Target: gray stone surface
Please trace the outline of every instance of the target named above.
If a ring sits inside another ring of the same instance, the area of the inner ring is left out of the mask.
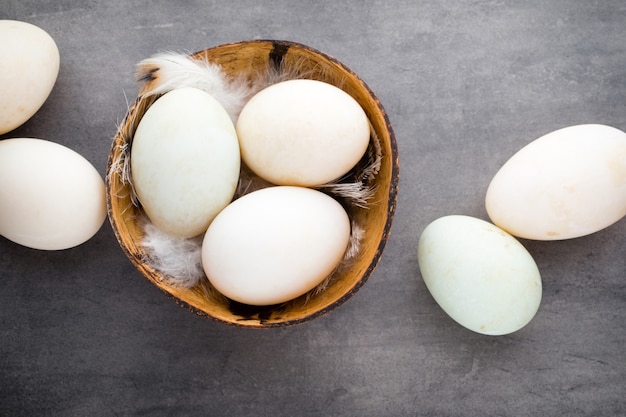
[[[489,181],[502,164],[524,144],[557,128],[580,123],[602,123],[626,130],[626,3],[621,0],[587,1],[552,0],[354,1],[145,1],[2,0],[0,18],[22,20],[41,26],[53,36],[61,52],[61,71],[54,91],[42,109],[25,125],[1,138],[30,136],[56,141],[79,151],[104,174],[111,138],[137,88],[132,78],[136,62],[163,50],[194,51],[233,41],[264,38],[299,41],[334,56],[356,71],[379,96],[389,115],[397,137],[401,167],[400,195],[392,233],[380,264],[366,285],[348,302],[330,314],[293,328],[261,331],[234,328],[196,317],[167,298],[135,270],[118,246],[108,221],[92,240],[76,248],[55,253],[27,249],[0,238],[0,415],[13,416],[576,416],[622,416],[626,414],[626,219],[592,236],[561,242],[522,242],[536,259],[543,277],[544,293],[540,311],[528,326],[509,336],[491,337],[474,334],[451,321],[434,302],[420,277],[415,252],[418,238],[425,225],[445,214],[465,214],[485,219],[484,196]]]

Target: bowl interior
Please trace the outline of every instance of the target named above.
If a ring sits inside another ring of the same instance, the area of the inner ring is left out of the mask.
[[[249,41],[223,45],[193,54],[196,58],[205,58],[220,65],[228,77],[245,77],[252,80],[260,74],[281,65],[295,75],[327,82],[342,89],[355,98],[365,111],[380,142],[382,150],[382,164],[375,180],[376,192],[368,208],[355,208],[348,210],[352,219],[358,221],[365,231],[365,237],[360,250],[349,269],[337,274],[322,292],[308,295],[278,306],[262,307],[242,305],[219,296],[215,297],[201,288],[182,289],[169,286],[158,271],[145,262],[145,256],[139,244],[143,231],[137,220],[141,215],[141,208],[131,204],[129,186],[112,168],[113,162],[126,144],[124,135],[119,134],[114,138],[107,168],[107,197],[109,218],[120,245],[130,260],[143,275],[177,302],[198,314],[225,323],[248,327],[279,327],[303,322],[324,314],[339,306],[354,294],[367,280],[378,263],[389,234],[395,209],[399,170],[396,142],[387,116],[380,102],[363,81],[349,69],[332,57],[301,44],[283,41]],[[152,102],[138,99],[130,108],[123,124],[137,123]]]

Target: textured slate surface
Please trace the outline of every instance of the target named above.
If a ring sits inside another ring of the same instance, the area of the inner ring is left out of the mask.
[[[0,18],[22,20],[41,26],[53,36],[61,52],[61,70],[55,89],[43,108],[26,124],[1,138],[32,136],[59,142],[81,153],[104,174],[111,138],[137,88],[132,77],[135,63],[161,50],[194,51],[229,42],[251,39],[283,39],[301,42],[334,56],[356,71],[379,96],[389,115],[397,137],[401,167],[400,193],[392,234],[380,264],[366,285],[348,302],[330,314],[296,327],[263,331],[232,328],[194,316],[159,292],[133,268],[118,246],[108,221],[93,239],[77,248],[59,252],[34,251],[0,238],[0,416],[258,416],[617,416],[626,414],[626,219],[592,236],[561,242],[521,241],[536,259],[543,277],[544,294],[539,312],[529,326],[509,336],[485,337],[463,329],[446,316],[429,295],[420,276],[414,250],[422,229],[433,220],[446,214],[464,214],[487,219],[483,201],[487,185],[502,163],[526,143],[557,128],[580,123],[602,123],[626,130],[626,3],[620,0],[591,1],[320,1],[316,2],[260,1],[60,1],[2,0]]]

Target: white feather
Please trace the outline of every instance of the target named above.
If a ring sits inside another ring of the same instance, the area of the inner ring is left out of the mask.
[[[142,246],[150,265],[160,272],[165,278],[170,285],[183,288],[190,288],[198,284],[202,280],[206,278],[202,266],[201,250],[202,238],[187,239],[172,236],[165,233],[151,223],[147,221],[144,226],[144,235],[141,241]]]
[[[193,87],[204,91],[214,97],[227,111],[234,123],[244,105],[254,93],[245,80],[227,79],[220,66],[207,60],[191,58],[191,56],[172,52],[165,52],[153,56],[140,62],[137,66],[136,77],[139,83],[142,84],[141,95],[156,95],[163,94],[174,89],[184,87]]]

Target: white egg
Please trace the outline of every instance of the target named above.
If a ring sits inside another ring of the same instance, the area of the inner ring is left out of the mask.
[[[46,250],[58,250],[70,248],[86,242],[100,229],[106,217],[105,185],[97,170],[86,159],[76,152],[59,144],[39,139],[27,138],[15,138],[0,141],[0,234],[10,240],[27,247]]]
[[[486,209],[493,223],[517,237],[539,240],[558,240],[578,237],[594,233],[611,225],[626,215],[626,133],[609,126],[592,124],[567,127],[554,131],[533,141],[520,150],[504,164],[491,181],[486,196]]]
[[[243,108],[237,122],[237,127],[243,160],[257,175],[272,183],[282,185],[315,186],[330,182],[349,172],[363,156],[368,146],[370,135],[370,125],[365,112],[354,98],[335,86],[319,81],[298,79],[277,83],[256,94]]]
[[[285,302],[301,295],[314,288],[330,274],[342,260],[350,238],[350,221],[343,207],[329,196],[313,189],[287,186],[277,186],[254,191],[234,201],[217,216],[205,234],[202,247],[202,262],[209,281],[224,295],[238,302],[253,305],[270,305]]]
[[[131,168],[133,183],[139,199],[149,219],[163,232],[179,237],[188,238],[203,234],[212,220],[232,199],[238,182],[240,165],[240,154],[235,128],[225,109],[209,94],[194,88],[179,88],[171,91],[159,98],[144,114],[134,135],[131,151]]]
[[[542,290],[541,277],[535,261],[522,245],[512,236],[488,222],[467,216],[453,215],[439,218],[427,226],[420,237],[417,252],[419,267],[425,284],[439,306],[453,319],[461,325],[475,332],[488,335],[500,335],[512,333],[524,327],[535,315],[540,305]]]
[[[37,112],[46,100],[52,90],[58,76],[60,61],[59,51],[56,44],[49,34],[37,26],[24,22],[9,20],[0,20],[0,76],[0,134],[8,132],[23,124]]]

